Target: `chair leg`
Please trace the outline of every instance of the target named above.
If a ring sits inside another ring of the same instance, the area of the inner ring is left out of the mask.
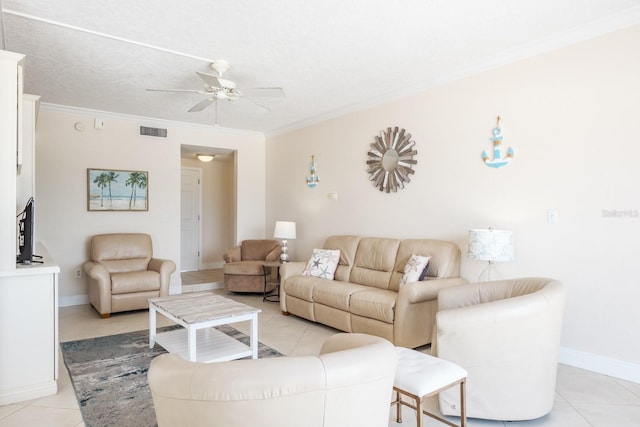
[[[466,427],[467,423],[466,422],[466,382],[464,379],[460,384],[460,426],[462,427]]]
[[[103,313],[105,314],[101,314],[101,318],[105,319],[110,317],[110,313]]]
[[[401,396],[400,392],[396,390],[396,422],[398,423],[402,423],[402,409]]]
[[[415,398],[416,404],[417,427],[422,427],[423,425],[423,416],[422,418],[423,412],[423,405],[422,398],[418,397]]]

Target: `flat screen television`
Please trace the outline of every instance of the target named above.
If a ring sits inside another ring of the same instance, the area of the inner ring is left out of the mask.
[[[34,207],[34,200],[32,196],[28,201],[23,211],[18,216],[18,246],[17,263],[22,264],[31,264],[34,258]]]

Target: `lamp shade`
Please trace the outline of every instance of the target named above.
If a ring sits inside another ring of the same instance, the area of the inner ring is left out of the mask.
[[[509,261],[514,258],[513,236],[511,231],[501,230],[495,230],[491,229],[477,229],[469,230],[469,240],[467,256],[472,259],[490,261]]]
[[[296,239],[296,223],[291,221],[276,221],[274,233],[274,238],[285,239]]]

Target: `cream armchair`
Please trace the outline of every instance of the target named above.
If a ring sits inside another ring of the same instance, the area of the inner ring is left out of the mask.
[[[323,345],[319,356],[252,359],[206,364],[189,362],[174,354],[161,355],[152,361],[147,375],[159,427],[181,426],[268,427],[386,427],[389,421],[390,399],[396,365],[396,351],[392,344],[384,339],[370,335],[341,333],[328,338]]]
[[[550,412],[554,404],[557,367],[566,290],[560,282],[545,278],[521,278],[517,279],[468,284],[444,289],[438,295],[438,312],[436,316],[437,337],[432,345],[432,354],[457,364],[467,370],[467,417],[509,421],[526,420],[538,418]],[[446,415],[459,415],[459,394],[448,390],[439,394],[441,412]]]
[[[84,270],[88,277],[88,285],[89,301],[103,318],[108,318],[111,313],[148,308],[148,298],[164,296],[169,294],[170,277],[177,267],[172,260],[157,259],[152,257],[152,241],[149,234],[133,233],[98,234],[92,237],[90,245],[90,260],[84,264]]]
[[[262,293],[265,289],[265,281],[263,265],[266,262],[278,261],[281,253],[281,246],[278,241],[271,239],[265,239],[263,240],[244,240],[240,245],[233,248],[224,253],[223,256],[225,263],[223,267],[225,288],[228,292],[258,292]],[[275,268],[270,271],[271,276],[266,291],[269,292],[275,288],[274,284],[277,272]]]

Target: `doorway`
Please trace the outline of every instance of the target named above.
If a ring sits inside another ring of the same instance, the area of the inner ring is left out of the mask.
[[[224,264],[223,254],[233,247],[235,241],[236,185],[236,170],[235,151],[206,147],[182,145],[181,150],[181,275],[183,283],[183,291],[212,289],[224,287],[222,268]],[[215,154],[213,161],[204,162],[197,159],[196,154]]]

